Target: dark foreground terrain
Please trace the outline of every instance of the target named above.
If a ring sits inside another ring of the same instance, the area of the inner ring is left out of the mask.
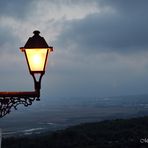
[[[148,117],[139,117],[141,118],[125,119],[119,119],[115,120],[98,122],[94,123],[88,123],[82,124],[75,126],[70,127],[64,130],[60,130],[52,133],[45,133],[44,135],[32,136],[28,137],[10,138],[3,139],[2,144],[2,148],[132,148],[130,147],[137,148],[147,148],[148,146]]]

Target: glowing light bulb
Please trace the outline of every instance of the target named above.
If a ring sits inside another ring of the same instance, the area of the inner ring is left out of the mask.
[[[39,63],[40,65],[41,59],[40,55],[34,55],[32,61],[33,59],[33,63],[38,65]]]
[[[29,66],[31,71],[43,71],[46,63],[45,63],[47,51],[47,49],[26,49],[26,54],[28,61]]]

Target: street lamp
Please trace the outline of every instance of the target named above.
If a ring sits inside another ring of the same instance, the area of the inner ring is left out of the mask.
[[[24,51],[26,59],[30,73],[33,77],[36,91],[40,90],[41,85],[40,87],[42,77],[45,73],[45,69],[47,62],[48,53],[53,51],[53,47],[49,47],[44,38],[39,35],[41,33],[38,31],[34,31],[34,36],[29,38],[25,45],[25,46],[20,48],[23,53]],[[39,76],[40,74],[38,82],[35,76],[37,73]]]
[[[34,100],[39,100],[40,95],[41,83],[42,76],[45,74],[45,70],[47,62],[48,54],[53,51],[53,47],[48,46],[44,38],[39,35],[41,33],[38,31],[34,31],[34,36],[30,37],[26,43],[25,46],[20,48],[22,52],[24,52],[28,66],[30,74],[32,75],[34,82],[34,88],[35,90],[31,92],[0,92],[0,117],[2,117],[9,113],[12,107],[13,107],[16,109],[17,105],[22,104],[25,106],[31,105]],[[38,74],[38,78],[37,76]]]

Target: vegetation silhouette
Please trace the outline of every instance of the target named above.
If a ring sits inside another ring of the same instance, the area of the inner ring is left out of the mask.
[[[111,120],[93,123],[86,123],[75,126],[70,127],[65,129],[50,133],[47,133],[43,135],[37,136],[23,137],[15,138],[17,137],[3,139],[2,143],[2,147],[5,148],[132,148],[130,147],[139,148],[148,148],[148,144],[145,140],[141,142],[141,139],[148,139],[148,117],[138,117],[140,118],[125,119],[121,119]]]

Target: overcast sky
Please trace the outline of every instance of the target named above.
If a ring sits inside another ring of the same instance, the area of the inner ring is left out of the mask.
[[[41,34],[46,40],[48,44],[54,47],[54,52],[49,57],[46,74],[43,78],[42,82],[41,99],[46,100],[55,98],[94,97],[113,96],[135,94],[147,94],[148,90],[148,8],[147,10],[148,0],[0,0],[0,77],[1,91],[18,91],[33,90],[33,80],[29,73],[24,55],[19,50],[26,42],[34,30],[40,30]]]

